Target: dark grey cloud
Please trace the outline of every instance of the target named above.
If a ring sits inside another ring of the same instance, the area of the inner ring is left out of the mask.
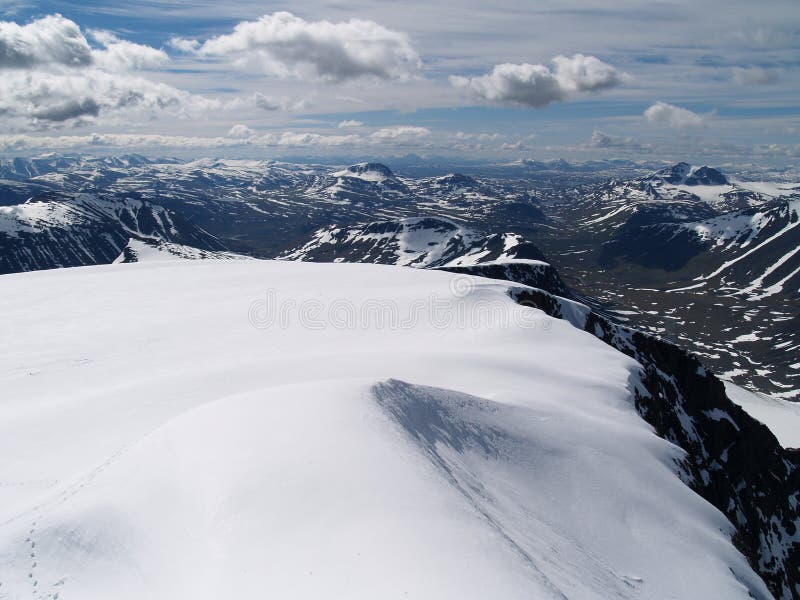
[[[0,111],[5,112],[5,118],[22,127],[27,123],[38,128],[46,123],[54,124],[65,123],[75,120],[115,114],[138,114],[140,118],[148,119],[163,113],[179,117],[195,115],[207,110],[221,108],[221,102],[186,92],[170,86],[126,73],[108,72],[92,67],[78,70],[69,69],[64,72],[11,70],[0,77]]]
[[[86,116],[97,116],[100,110],[100,106],[97,101],[91,98],[78,99],[69,99],[54,105],[43,108],[33,111],[32,115],[35,119],[59,122]]]
[[[294,111],[303,109],[311,105],[310,98],[302,98],[296,99],[285,97],[277,97],[266,95],[260,92],[256,92],[247,101],[240,99],[234,100],[231,104],[231,108],[235,108],[250,103],[257,108],[261,110],[270,112],[277,111]]]
[[[649,145],[641,143],[630,137],[609,135],[599,130],[594,130],[589,140],[583,144],[583,149],[614,149],[628,151],[649,152],[653,149]]]

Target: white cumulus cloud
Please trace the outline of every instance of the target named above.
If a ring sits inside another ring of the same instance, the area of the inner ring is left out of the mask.
[[[505,63],[495,66],[492,72],[483,76],[469,77],[453,76],[450,81],[454,86],[468,90],[472,95],[485,101],[531,107],[542,107],[554,102],[566,99],[566,94],[549,68],[543,65]]]
[[[219,148],[240,146],[245,142],[241,140],[221,137],[183,136],[150,134],[126,134],[93,133],[85,135],[65,135],[49,136],[22,134],[0,135],[0,149],[8,151],[33,150],[55,150],[91,148],[148,148],[163,147],[187,149],[192,148]]]
[[[361,127],[365,124],[363,122],[356,120],[343,120],[338,124],[338,128],[354,128]]]
[[[201,44],[198,40],[190,39],[179,37],[172,37],[167,43],[172,49],[185,53],[195,53],[200,48]]]
[[[575,93],[597,91],[617,86],[622,82],[622,75],[612,66],[592,56],[576,54],[571,57],[558,56],[553,59],[554,69],[542,64],[532,64],[528,63],[516,64],[507,63],[496,65],[490,73],[481,76],[469,77],[453,76],[450,80],[454,86],[467,90],[474,96],[482,100],[494,103],[539,108],[554,102],[563,101]]]
[[[340,82],[365,77],[384,79],[408,79],[420,66],[420,58],[406,34],[388,29],[373,21],[361,19],[351,19],[345,22],[307,21],[288,12],[277,12],[265,15],[255,21],[244,21],[235,26],[233,32],[209,39],[201,44],[181,38],[172,40],[172,46],[202,56],[228,59],[240,68],[260,71],[274,76]]]
[[[404,139],[424,137],[430,135],[431,131],[427,128],[423,127],[402,125],[382,128],[372,133],[370,137],[374,140],[380,141]]]
[[[99,30],[93,30],[89,33],[95,41],[103,46],[103,50],[93,50],[94,63],[99,67],[109,70],[131,70],[157,68],[169,64],[169,56],[162,50],[120,39],[111,32]]]
[[[300,147],[309,147],[353,146],[360,145],[363,141],[363,137],[356,135],[325,135],[314,133],[303,132],[299,133],[291,132],[285,132],[277,136],[270,134],[262,141],[269,145]]]
[[[623,81],[623,76],[612,66],[593,56],[588,56],[581,54],[576,54],[571,57],[560,55],[551,60],[555,65],[555,77],[563,89],[569,92],[584,92],[597,91],[614,87],[620,85]]]
[[[228,137],[243,139],[252,137],[255,132],[250,128],[245,125],[241,124],[234,124],[230,129],[228,133]]]
[[[663,102],[658,101],[645,110],[644,116],[647,121],[652,123],[665,125],[674,129],[688,129],[699,128],[705,126],[707,117],[696,113],[684,108]]]
[[[85,34],[76,23],[55,13],[23,25],[0,20],[0,68],[3,72],[0,82],[0,116],[7,132],[85,124],[103,117],[113,122],[124,114],[146,120],[165,114],[180,117],[192,117],[205,110],[220,107],[222,103],[133,74],[137,70],[162,68],[170,59],[163,50],[121,39],[109,30],[88,30]]]
[[[5,68],[22,69],[45,65],[86,66],[93,62],[92,50],[76,23],[57,14],[35,20],[23,26],[13,22],[0,21],[0,69]]]
[[[497,133],[470,133],[458,131],[454,135],[455,139],[460,140],[468,140],[491,141],[502,139],[504,135]],[[528,136],[531,138],[536,137],[532,134]]]

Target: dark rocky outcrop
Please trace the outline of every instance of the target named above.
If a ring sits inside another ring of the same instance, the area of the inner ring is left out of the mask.
[[[545,263],[540,264],[523,261],[511,261],[513,262],[482,264],[467,266],[453,266],[441,267],[440,270],[514,282],[533,287],[547,289],[560,296],[571,297],[571,293],[561,279],[556,269]]]
[[[708,166],[702,166],[696,169],[692,170],[692,166],[685,162],[681,162],[671,166],[657,171],[648,178],[654,180],[662,180],[667,183],[674,185],[726,185],[729,183],[725,175],[718,170]]]
[[[702,166],[689,175],[685,180],[686,185],[716,185],[714,186],[728,185],[728,180],[725,175],[716,169],[706,166]]]

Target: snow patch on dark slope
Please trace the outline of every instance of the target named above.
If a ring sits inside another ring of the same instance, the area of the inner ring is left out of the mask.
[[[109,263],[118,257],[131,238],[155,242],[170,241],[209,250],[224,250],[224,246],[215,238],[189,222],[182,216],[159,205],[136,199],[110,199],[92,194],[66,194],[50,192],[17,205],[0,206],[0,240],[3,250],[0,254],[0,274],[5,273]]]
[[[359,262],[418,267],[465,266],[486,262],[516,259],[543,260],[543,256],[534,245],[514,233],[486,235],[447,219],[431,217],[415,217],[348,227],[332,226],[320,229],[301,247],[283,253],[281,259],[320,262]]]
[[[433,178],[428,180],[430,189],[440,193],[446,193],[450,194],[464,192],[470,190],[479,190],[481,187],[477,180],[469,176],[457,173],[452,173],[447,175]]]
[[[718,176],[707,169],[696,169],[683,163],[644,177],[611,181],[567,191],[547,208],[549,216],[577,226],[551,231],[543,227],[536,239],[573,288],[610,309],[618,310],[639,328],[670,339],[693,352],[724,378],[778,398],[795,399],[800,398],[800,374],[795,356],[800,345],[800,319],[792,308],[800,297],[800,230],[797,226],[800,197],[794,174],[773,182],[745,181],[726,176],[728,183],[722,186]]]
[[[800,299],[800,199],[773,200],[760,206],[730,213],[704,221],[625,228],[603,247],[601,265],[610,268],[637,265],[650,269],[669,269],[670,279],[660,284],[662,298],[642,297],[642,305],[661,308],[640,317],[641,326],[658,322],[662,332],[674,322],[689,326],[677,338],[728,378],[733,377],[737,383],[779,398],[796,399],[800,396],[800,374],[798,370],[797,351],[800,346],[800,329],[797,311],[792,309]],[[640,287],[649,287],[654,284],[647,282]]]
[[[579,223],[593,232],[611,231],[626,226],[687,222],[709,219],[731,211],[748,209],[779,198],[797,193],[791,186],[770,186],[742,181],[731,181],[721,171],[708,167],[693,167],[686,163],[678,163],[647,176],[626,180],[612,180],[583,189],[570,210],[576,215]]]
[[[789,296],[800,298],[800,228],[800,198],[787,201],[777,201],[757,211],[753,209],[733,214],[716,220],[687,226],[709,245],[708,251],[723,256],[723,263],[711,272],[701,275],[696,279],[720,289],[726,289],[751,301],[757,301],[785,291]]]
[[[319,262],[362,262],[424,267],[446,262],[465,253],[479,237],[477,233],[448,220],[425,217],[370,223],[365,225],[343,228],[335,225],[318,230],[307,243],[297,249],[286,252],[281,258],[288,260],[297,260]]]
[[[690,260],[704,264],[717,264],[696,278],[706,280],[722,275],[722,280],[716,282],[718,288],[745,288],[755,277],[753,260],[758,254],[767,256],[764,267],[768,268],[796,246],[797,232],[793,231],[797,225],[800,212],[800,199],[771,201],[754,207],[691,221],[653,217],[658,214],[651,211],[648,221],[631,217],[620,229],[616,235],[603,246],[602,260],[610,263],[616,260],[624,260],[648,267],[675,270],[694,268]],[[725,281],[724,277],[734,271],[733,266],[748,257],[745,269],[736,280]]]

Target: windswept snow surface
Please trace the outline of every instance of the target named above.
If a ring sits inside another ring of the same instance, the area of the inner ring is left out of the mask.
[[[0,278],[0,390],[0,595],[15,598],[101,599],[338,598],[576,598],[735,598],[769,598],[766,588],[730,542],[731,524],[676,477],[673,464],[680,451],[655,435],[631,406],[638,365],[589,334],[509,300],[506,284],[447,273],[373,265],[210,260],[146,262],[7,275]],[[385,302],[410,319],[396,328],[365,318],[342,323],[348,304],[359,312],[368,303]],[[422,302],[449,305],[450,322],[417,308]],[[494,306],[496,322],[469,322],[486,305]],[[270,306],[289,316],[270,324]],[[503,327],[501,313],[517,322]]]

